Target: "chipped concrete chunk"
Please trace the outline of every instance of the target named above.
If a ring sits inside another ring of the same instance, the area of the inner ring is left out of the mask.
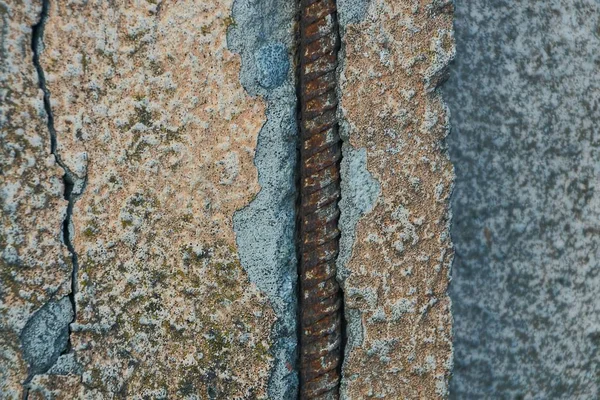
[[[69,338],[69,324],[72,320],[73,316],[73,311],[69,297],[65,297],[58,301],[51,301],[47,303],[31,317],[23,329],[21,335],[21,343],[25,360],[29,363],[30,374],[39,374],[46,371],[55,364],[60,355],[67,349]]]

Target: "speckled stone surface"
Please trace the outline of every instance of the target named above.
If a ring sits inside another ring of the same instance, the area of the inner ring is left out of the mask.
[[[68,308],[72,267],[70,255],[62,240],[62,223],[68,204],[63,198],[62,171],[51,154],[50,136],[43,104],[43,94],[38,85],[37,73],[33,63],[32,40],[32,27],[39,20],[42,8],[39,2],[0,1],[0,290],[0,397],[4,399],[20,399],[22,395],[21,383],[27,379],[29,366],[26,358],[35,356],[35,349],[30,346],[28,355],[24,355],[21,348],[21,332],[28,322],[46,303],[66,300]],[[47,363],[58,356],[48,347],[38,366],[43,370]],[[66,328],[70,319],[64,321],[60,317],[61,328]]]
[[[600,142],[598,104],[600,97],[600,3],[594,0],[496,1],[457,1],[456,20],[457,57],[450,80],[443,88],[451,110],[453,131],[448,141],[457,177],[452,206],[454,215],[452,235],[456,250],[451,289],[455,323],[455,367],[450,392],[453,399],[591,399],[600,397],[600,283],[598,263],[600,256],[600,204],[597,190],[600,173]]]
[[[260,190],[253,162],[258,133],[266,118],[263,100],[248,95],[239,82],[240,58],[227,49],[226,29],[237,22],[230,16],[232,1],[51,1],[39,56],[50,94],[57,154],[74,184],[70,239],[79,261],[76,269],[75,320],[71,325],[70,346],[48,371],[37,370],[28,386],[31,398],[265,398],[273,360],[271,332],[276,317],[265,295],[256,288],[240,265],[232,222],[234,212],[248,204]],[[71,264],[60,237],[66,202],[62,200],[62,171],[54,166],[49,150],[49,135],[31,56],[31,26],[39,21],[40,7],[12,1],[8,15],[0,5],[1,17],[13,25],[3,31],[3,52],[12,54],[10,68],[3,67],[2,95],[12,100],[2,107],[9,113],[10,123],[3,114],[3,152],[10,156],[10,182],[3,182],[3,223],[15,227],[3,232],[2,286],[11,284],[16,267],[24,283],[2,289],[2,340],[2,385],[14,388],[26,379],[26,366],[16,347],[19,330],[34,310],[47,302],[52,290],[55,298],[70,291]],[[62,308],[55,304],[38,318],[46,319]],[[34,321],[32,333],[56,324]],[[35,280],[37,290],[29,289],[28,279]],[[40,343],[34,335],[27,343]],[[22,261],[15,254],[28,255]]]
[[[446,398],[452,361],[450,301],[447,292],[450,265],[453,255],[449,234],[449,201],[454,175],[443,141],[449,131],[447,111],[437,89],[454,54],[452,19],[453,8],[450,1],[407,1],[373,0],[368,3],[344,1],[337,4],[343,29],[343,65],[340,76],[342,133],[346,138],[342,168],[341,228],[342,234],[339,278],[343,283],[348,340],[343,368],[342,399],[383,398],[425,399]]]

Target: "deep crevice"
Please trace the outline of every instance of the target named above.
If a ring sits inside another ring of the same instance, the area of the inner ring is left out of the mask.
[[[31,45],[33,56],[33,63],[37,74],[39,87],[43,92],[43,102],[44,108],[47,118],[47,126],[50,136],[50,153],[54,156],[57,163],[65,172],[63,176],[64,191],[63,196],[68,203],[65,217],[62,224],[62,240],[69,252],[71,257],[72,266],[70,295],[68,295],[73,312],[72,324],[76,318],[76,305],[75,298],[77,286],[78,260],[77,254],[73,245],[71,238],[72,219],[74,204],[77,199],[83,192],[87,182],[87,175],[83,178],[77,177],[66,165],[59,156],[57,149],[57,136],[54,124],[54,116],[52,112],[50,97],[50,93],[46,85],[45,75],[40,60],[40,53],[43,47],[43,39],[45,26],[49,13],[50,0],[43,0],[41,14],[38,23],[32,26],[32,38]],[[28,385],[35,374],[30,374],[24,384],[24,393],[23,398],[27,400],[29,390]],[[72,348],[70,337],[71,337],[71,324],[69,324],[69,337],[66,348],[61,355],[69,353]]]

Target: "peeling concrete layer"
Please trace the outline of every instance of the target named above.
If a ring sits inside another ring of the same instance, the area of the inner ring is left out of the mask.
[[[452,234],[457,253],[451,293],[454,306],[456,356],[450,395],[456,399],[509,398],[562,399],[591,399],[600,397],[600,341],[600,283],[598,263],[600,255],[598,178],[600,174],[600,157],[598,136],[600,87],[600,3],[594,0],[498,1],[473,0],[457,2],[456,31],[458,58],[449,83],[444,87],[452,114],[453,132],[448,141],[457,176],[453,207],[455,216]]]
[[[292,399],[297,397],[298,379],[295,366],[297,338],[296,317],[297,313],[296,283],[297,279],[295,238],[296,160],[297,127],[296,122],[296,80],[293,64],[295,46],[295,19],[297,12],[297,3],[286,0],[235,0],[231,14],[237,23],[228,30],[228,44],[230,49],[240,54],[242,62],[240,80],[249,94],[262,96],[267,102],[266,121],[259,134],[254,162],[258,171],[260,191],[248,206],[234,214],[234,227],[241,263],[249,278],[269,299],[277,318],[271,337],[273,341],[272,351],[275,363],[269,381],[268,393],[270,399]]]
[[[345,294],[345,308],[349,343],[343,368],[342,397],[347,399],[378,398],[444,398],[448,396],[448,383],[452,362],[450,299],[447,294],[450,266],[453,254],[449,236],[449,198],[453,183],[453,170],[442,142],[448,133],[448,113],[436,88],[445,77],[447,65],[454,55],[451,2],[438,0],[402,2],[374,0],[368,3],[340,1],[338,5],[343,31],[343,53],[345,58],[340,75],[342,133],[347,137],[341,179],[346,188],[341,207],[342,251],[339,268]],[[353,181],[362,180],[361,195]]]
[[[46,373],[33,376],[29,385],[29,398],[43,399],[60,398],[265,398],[273,365],[272,332],[276,316],[271,303],[241,267],[233,227],[233,215],[259,193],[257,169],[253,165],[258,134],[265,121],[265,103],[248,95],[239,82],[240,58],[227,49],[226,30],[237,22],[230,16],[232,1],[158,1],[98,2],[50,2],[40,58],[50,96],[56,134],[56,154],[68,170],[88,183],[73,208],[70,240],[79,258],[75,298],[77,311],[70,338],[71,352],[60,357]],[[57,212],[55,229],[60,231],[65,202],[58,202],[63,208]],[[39,132],[43,132],[44,117],[41,113]],[[24,136],[33,137],[34,126]]]
[[[23,385],[30,373],[43,371],[50,367],[64,347],[64,331],[70,321],[68,310],[55,313],[57,304],[70,306],[67,296],[70,292],[72,267],[70,255],[62,240],[62,227],[68,204],[63,198],[64,188],[62,178],[64,173],[51,153],[50,137],[43,99],[33,61],[32,42],[32,27],[39,22],[42,9],[41,2],[0,2],[0,258],[0,391],[2,399],[22,399]],[[47,341],[40,341],[35,336],[40,333],[48,334]],[[66,320],[59,316],[68,314]]]

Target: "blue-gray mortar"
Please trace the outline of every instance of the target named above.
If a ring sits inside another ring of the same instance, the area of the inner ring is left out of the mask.
[[[341,234],[339,255],[337,261],[337,278],[342,284],[349,274],[345,267],[351,257],[353,244],[356,236],[355,232],[357,223],[361,217],[373,209],[381,189],[378,181],[372,177],[371,173],[367,169],[367,153],[365,148],[355,149],[346,141],[342,146],[343,156],[341,164],[341,189],[342,197],[339,205],[341,213],[339,223]],[[361,342],[349,337],[349,342],[358,344]],[[357,332],[357,336],[361,336],[363,332]],[[349,336],[354,332],[350,331]]]
[[[295,366],[297,341],[296,322],[296,299],[297,264],[295,244],[295,205],[296,193],[295,180],[297,135],[296,112],[297,107],[295,70],[291,67],[295,49],[294,19],[297,11],[297,3],[283,0],[235,0],[232,13],[235,24],[228,31],[228,48],[241,55],[242,63],[240,78],[242,84],[249,94],[263,96],[267,101],[267,120],[259,134],[254,163],[257,167],[261,189],[256,198],[246,207],[234,214],[234,227],[241,263],[253,283],[268,296],[278,319],[272,333],[275,362],[269,382],[268,394],[271,399],[292,399],[297,397],[298,382],[297,371],[288,367]]]

